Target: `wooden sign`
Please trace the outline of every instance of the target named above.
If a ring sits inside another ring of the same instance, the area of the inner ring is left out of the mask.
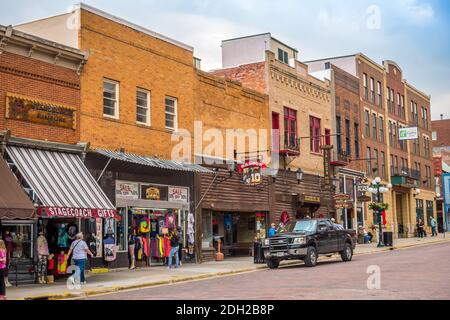
[[[11,119],[36,123],[53,126],[70,129],[76,129],[76,109],[50,102],[49,102],[12,94],[7,94],[6,101],[6,118]]]

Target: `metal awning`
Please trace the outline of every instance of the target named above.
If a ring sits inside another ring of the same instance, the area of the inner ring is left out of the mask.
[[[172,170],[189,172],[214,174],[214,172],[208,169],[196,164],[184,163],[172,160],[165,160],[154,158],[147,157],[134,154],[112,151],[101,149],[96,149],[95,152],[100,154],[111,159],[137,164],[143,165],[151,167]]]
[[[48,216],[88,218],[93,217],[117,218],[117,214],[115,208],[90,173],[77,154],[64,152],[59,152],[14,146],[7,146],[7,151],[22,175],[33,190],[38,195],[39,199],[42,203],[38,212]]]
[[[9,168],[6,162],[0,157],[0,219],[30,219],[35,218],[35,207],[20,185],[13,173]]]

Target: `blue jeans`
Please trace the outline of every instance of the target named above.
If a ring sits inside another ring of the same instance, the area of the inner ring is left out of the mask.
[[[87,259],[74,259],[74,264],[79,268],[80,274],[80,281],[81,283],[85,282],[85,273],[84,275],[85,270],[85,266]]]
[[[176,260],[175,268],[178,268],[179,264],[179,257],[178,253],[179,249],[179,246],[175,246],[177,247],[172,247],[168,258],[169,258],[168,263],[168,267],[171,268],[172,264],[172,258],[175,254]]]

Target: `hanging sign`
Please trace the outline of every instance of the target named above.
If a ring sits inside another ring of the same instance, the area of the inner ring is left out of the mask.
[[[262,184],[263,180],[262,171],[266,168],[266,164],[263,163],[259,161],[256,161],[246,160],[244,164],[240,165],[239,166],[239,172],[243,174],[243,184],[248,185],[254,186]]]
[[[358,187],[357,188],[358,192],[364,193],[368,191],[369,185],[361,184],[356,186]]]
[[[400,128],[399,131],[399,139],[400,141],[409,140],[413,140],[418,139],[419,136],[418,127],[410,127],[406,128]]]
[[[335,208],[338,209],[342,209],[349,208],[353,207],[353,203],[351,200],[351,199],[350,195],[346,194],[338,194],[334,196],[335,204]]]

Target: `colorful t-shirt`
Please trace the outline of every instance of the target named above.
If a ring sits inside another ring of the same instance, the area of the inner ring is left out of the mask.
[[[1,252],[0,250],[0,269],[6,269],[6,267],[7,255],[6,250],[2,250]]]

